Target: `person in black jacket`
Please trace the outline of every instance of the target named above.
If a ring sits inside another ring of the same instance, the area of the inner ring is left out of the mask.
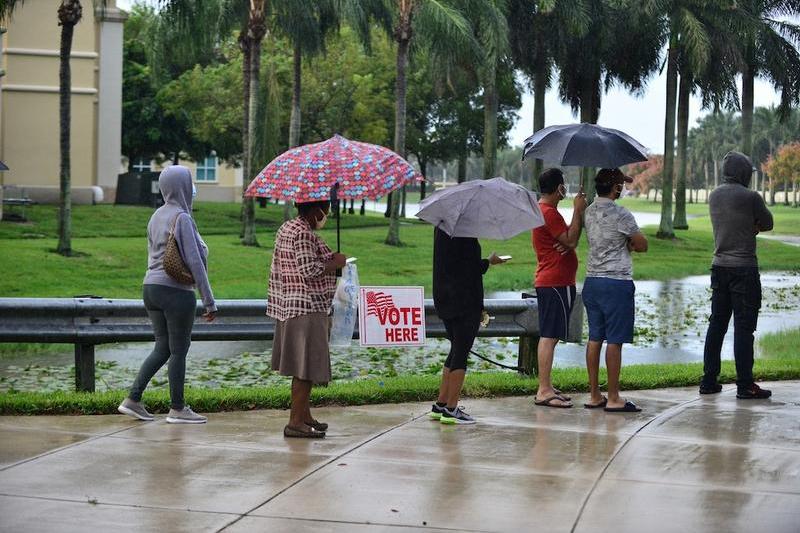
[[[451,237],[438,228],[434,228],[433,285],[434,304],[438,315],[444,323],[451,346],[450,351],[444,365],[438,401],[432,406],[430,417],[446,424],[474,424],[476,420],[457,406],[466,371],[467,359],[481,322],[484,298],[482,276],[491,265],[506,262],[493,253],[488,259],[482,259],[480,244],[476,238]]]

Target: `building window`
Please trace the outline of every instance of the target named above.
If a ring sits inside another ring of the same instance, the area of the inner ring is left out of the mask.
[[[196,179],[198,181],[212,182],[217,180],[216,174],[216,170],[218,159],[213,153],[204,159],[197,162]]]
[[[145,172],[151,170],[151,161],[140,156],[134,163],[133,168],[134,172]]]

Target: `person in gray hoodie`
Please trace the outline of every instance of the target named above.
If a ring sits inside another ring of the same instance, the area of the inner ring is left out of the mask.
[[[143,300],[152,324],[155,337],[155,347],[143,363],[126,399],[118,407],[119,412],[141,420],[149,421],[154,419],[141,402],[142,395],[148,383],[160,368],[168,362],[168,373],[171,407],[166,419],[167,423],[205,423],[207,418],[194,412],[184,402],[185,361],[191,341],[191,333],[195,318],[196,304],[195,288],[199,291],[206,312],[201,316],[210,323],[215,319],[217,309],[208,279],[207,264],[208,249],[197,229],[192,217],[192,203],[194,192],[190,169],[174,164],[164,169],[159,176],[159,185],[165,204],[154,212],[148,224],[148,266],[143,282]],[[171,278],[164,270],[163,260],[169,236],[174,224],[175,237],[182,258],[195,280],[195,285],[185,285]]]
[[[756,252],[756,235],[762,231],[770,231],[773,227],[773,218],[760,195],[748,188],[753,170],[751,160],[742,153],[731,151],[725,157],[723,163],[723,183],[709,195],[709,208],[715,243],[715,250],[711,270],[712,307],[704,350],[704,373],[700,386],[700,394],[711,394],[720,392],[722,388],[718,381],[722,345],[732,313],[734,321],[734,354],[737,377],[737,399],[758,399],[771,397],[771,392],[761,388],[754,382],[752,371],[753,365],[753,334],[756,329],[762,294]]]

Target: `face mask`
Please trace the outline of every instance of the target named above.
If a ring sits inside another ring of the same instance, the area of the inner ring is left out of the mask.
[[[197,190],[195,185],[193,183],[192,186],[192,198],[195,198],[197,195]]]
[[[325,225],[327,221],[328,215],[328,214],[323,212],[323,217],[320,219],[316,221],[315,228],[317,230],[322,230]]]
[[[564,184],[559,185],[559,186],[557,191],[560,197],[563,199],[565,198],[567,194],[567,190]]]
[[[633,195],[633,191],[629,190],[626,186],[622,185],[620,187],[619,193],[619,197],[620,199],[628,197]]]

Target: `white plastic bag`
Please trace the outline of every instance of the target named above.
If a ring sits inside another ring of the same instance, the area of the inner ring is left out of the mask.
[[[357,270],[355,263],[349,263],[344,266],[333,300],[333,315],[330,339],[330,345],[337,346],[350,346],[357,318],[358,300],[360,287]]]

